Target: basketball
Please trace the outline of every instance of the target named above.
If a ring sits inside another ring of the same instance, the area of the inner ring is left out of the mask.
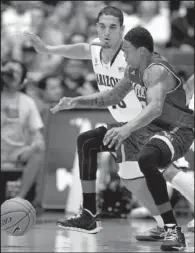
[[[1,230],[3,230],[10,235],[15,236],[20,236],[26,234],[32,227],[35,224],[36,220],[36,212],[34,208],[30,202],[24,199],[20,198],[11,198],[13,199],[6,200],[1,206]]]

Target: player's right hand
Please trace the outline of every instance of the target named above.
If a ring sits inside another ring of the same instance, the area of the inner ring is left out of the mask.
[[[73,98],[67,97],[63,97],[59,102],[57,105],[50,109],[50,111],[54,114],[58,112],[58,111],[71,109],[75,107],[75,103],[73,102]]]
[[[45,44],[41,39],[40,37],[33,33],[26,31],[25,30],[24,35],[28,37],[29,40],[30,38],[30,42],[31,40],[35,49],[38,53],[48,53],[48,50]]]

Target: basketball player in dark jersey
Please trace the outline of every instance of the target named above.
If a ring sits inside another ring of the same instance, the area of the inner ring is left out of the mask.
[[[97,143],[103,141],[102,150],[115,151],[117,155],[117,160],[119,163],[125,161],[138,161],[140,168],[146,179],[148,188],[158,208],[165,225],[164,230],[164,241],[160,248],[163,250],[182,250],[186,247],[184,235],[178,225],[172,210],[167,191],[165,179],[159,169],[160,168],[164,169],[174,161],[185,155],[192,143],[194,138],[194,131],[193,133],[194,122],[193,111],[186,107],[186,95],[181,81],[172,68],[161,56],[153,52],[153,40],[151,34],[145,29],[141,27],[136,27],[128,32],[125,36],[123,45],[123,49],[128,65],[126,69],[124,77],[115,88],[98,97],[88,96],[74,98],[63,101],[66,109],[78,107],[93,106],[112,106],[113,96],[117,97],[120,102],[133,88],[137,97],[142,105],[143,109],[133,120],[127,123],[118,123],[108,126],[109,131],[104,127],[97,128],[93,133],[93,136],[87,136],[87,132],[80,135],[78,139],[78,154],[82,157],[80,167],[83,168],[88,161],[87,157],[93,141]],[[97,227],[98,215],[93,216],[89,216],[85,211],[64,223],[64,227],[71,228],[82,228]],[[81,170],[83,179],[87,185],[88,179],[90,184],[95,178],[96,170]]]
[[[124,89],[129,86],[134,89],[136,95],[142,105],[143,109],[139,115],[134,120],[116,127],[111,126],[105,135],[103,143],[111,148],[115,147],[117,154],[118,161],[137,159],[141,170],[145,176],[148,188],[151,193],[158,208],[163,212],[161,215],[165,225],[165,239],[161,247],[162,250],[183,250],[185,247],[185,239],[180,227],[178,226],[169,202],[165,180],[157,168],[165,168],[172,162],[185,155],[194,140],[194,134],[193,130],[194,124],[194,118],[193,111],[186,107],[186,95],[181,80],[178,78],[173,69],[160,55],[153,52],[153,41],[152,37],[148,31],[141,27],[136,27],[128,32],[124,38],[123,49],[128,65],[126,72],[126,83],[124,80]]]

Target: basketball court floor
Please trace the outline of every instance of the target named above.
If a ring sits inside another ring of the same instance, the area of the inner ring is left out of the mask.
[[[91,235],[81,233],[74,231],[67,231],[56,226],[55,222],[59,219],[63,218],[63,213],[46,213],[37,218],[37,223],[26,235],[18,237],[9,236],[3,231],[1,231],[1,252],[160,252],[160,248],[161,242],[137,242],[134,236],[137,232],[144,231],[155,226],[155,222],[153,220],[139,219],[103,219],[102,224],[104,228],[99,234]],[[194,252],[194,234],[190,232],[185,233],[188,246],[185,252]],[[192,218],[190,217],[179,219],[179,224],[184,225]],[[184,231],[186,231],[186,226],[184,226]]]

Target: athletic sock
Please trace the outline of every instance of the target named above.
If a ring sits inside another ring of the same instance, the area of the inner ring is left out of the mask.
[[[93,213],[94,214],[96,214],[96,193],[83,193],[83,208],[87,209]]]
[[[161,216],[164,222],[164,224],[176,224],[177,226],[177,221],[176,220],[172,209],[168,211],[161,214]]]

